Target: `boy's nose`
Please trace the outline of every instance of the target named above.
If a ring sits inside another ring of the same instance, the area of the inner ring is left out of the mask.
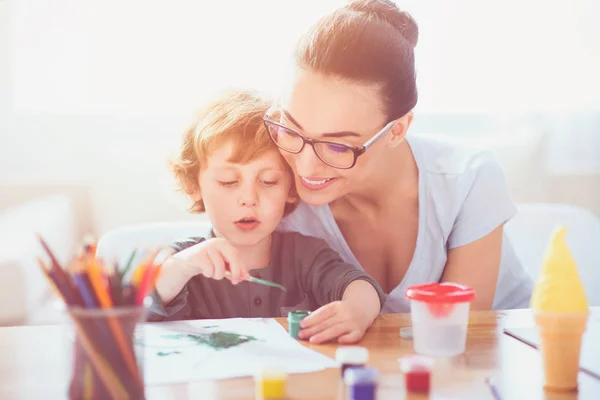
[[[241,206],[252,207],[256,206],[258,201],[258,197],[255,188],[251,187],[247,187],[249,188],[244,188],[239,198],[239,203]]]

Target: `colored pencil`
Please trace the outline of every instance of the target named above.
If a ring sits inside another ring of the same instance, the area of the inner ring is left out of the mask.
[[[163,263],[155,259],[161,250],[147,251],[140,263],[133,263],[138,250],[133,250],[128,260],[125,269],[121,270],[118,264],[107,266],[101,259],[97,258],[95,242],[87,241],[80,254],[63,268],[45,240],[38,234],[39,241],[50,260],[48,264],[38,256],[38,263],[50,286],[66,304],[77,331],[77,341],[74,370],[69,394],[76,397],[127,398],[131,396],[136,397],[144,391],[144,383],[137,364],[131,338],[137,321],[132,325],[109,312],[118,307],[142,306],[144,298],[153,291]],[[81,308],[85,310],[98,310],[98,315],[77,311]],[[125,275],[131,270],[130,279],[125,279]],[[107,310],[109,314],[104,314],[98,309]]]
[[[122,352],[129,370],[140,385],[144,384],[139,374],[135,359],[135,355],[129,350],[131,350],[128,346],[123,332],[116,318],[112,317],[108,317],[108,323]],[[101,279],[102,279],[100,268],[96,263],[92,262],[88,268],[88,274],[93,288],[98,298],[100,306],[105,309],[114,307],[109,295],[102,283]]]
[[[124,269],[121,273],[120,271],[121,281],[133,266],[133,261],[137,252],[137,251],[135,248],[131,253]]]
[[[73,317],[73,321],[78,330],[82,345],[88,353],[91,361],[94,365],[107,389],[110,391],[112,398],[117,399],[127,398],[125,390],[123,386],[114,372],[102,357],[95,349],[88,337],[86,331],[81,326],[77,319]],[[48,280],[51,285],[56,285],[57,283],[48,272],[46,269],[42,268],[44,275]],[[63,298],[63,301],[67,302],[67,298]]]

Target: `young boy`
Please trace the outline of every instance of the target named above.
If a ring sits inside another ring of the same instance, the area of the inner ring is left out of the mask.
[[[380,311],[385,295],[374,279],[359,269],[343,261],[323,240],[293,232],[275,231],[282,217],[293,210],[297,202],[291,172],[261,122],[270,104],[250,93],[241,91],[228,93],[211,103],[200,115],[184,136],[183,144],[177,158],[172,164],[173,171],[183,190],[193,199],[192,212],[206,212],[213,228],[204,236],[191,238],[173,245],[175,254],[164,263],[161,275],[156,285],[155,303],[151,320],[250,317],[280,317],[295,309],[317,310],[303,320],[299,337],[315,343],[336,339],[342,344],[359,341]],[[273,281],[286,287],[288,291],[243,281],[250,276]]]

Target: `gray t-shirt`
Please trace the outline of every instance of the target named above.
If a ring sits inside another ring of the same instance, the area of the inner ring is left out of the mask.
[[[379,296],[381,305],[385,304],[385,294],[375,280],[358,268],[342,260],[338,253],[329,247],[324,240],[303,235],[296,232],[273,232],[271,251],[271,262],[267,267],[249,271],[252,276],[282,284],[288,291],[248,282],[242,282],[235,286],[225,279],[219,281],[199,275],[192,278],[178,295],[169,304],[163,305],[155,293],[154,303],[151,307],[150,321],[192,319],[213,319],[243,317],[281,317],[293,310],[314,310],[328,303],[342,299],[346,286],[357,280],[365,280],[372,284]],[[175,243],[173,247],[178,252],[205,240],[202,236]]]
[[[440,281],[446,264],[448,250],[469,244],[481,238],[509,220],[518,211],[511,200],[503,170],[490,152],[475,148],[461,147],[422,135],[406,137],[415,159],[419,173],[419,216],[416,246],[411,263],[403,279],[388,295],[382,313],[407,312],[411,309],[404,293],[410,285]],[[296,210],[281,222],[279,229],[286,231],[294,231],[325,239],[342,257],[345,261],[361,267],[342,234],[328,205],[316,206],[300,203]],[[527,308],[534,283],[522,266],[505,233],[502,248],[501,260],[493,308],[498,309]],[[403,229],[399,220],[398,229]]]

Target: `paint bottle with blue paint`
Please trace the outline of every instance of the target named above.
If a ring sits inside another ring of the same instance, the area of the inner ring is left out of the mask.
[[[304,318],[310,314],[310,311],[304,310],[293,310],[288,313],[288,325],[289,333],[294,339],[298,339],[298,334],[300,330],[300,323]]]
[[[362,368],[350,368],[345,371],[344,377],[344,381],[346,385],[346,400],[374,400],[376,397],[376,393],[379,374],[377,369],[369,367]]]

